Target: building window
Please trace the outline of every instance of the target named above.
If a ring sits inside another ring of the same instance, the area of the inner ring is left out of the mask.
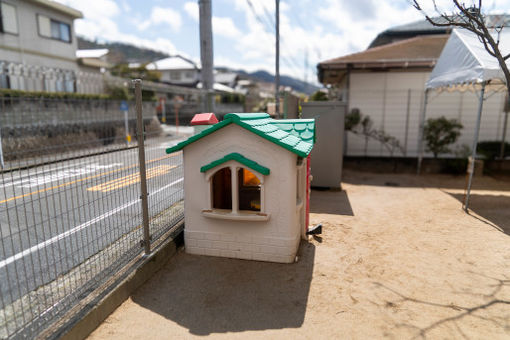
[[[182,79],[182,76],[181,71],[171,71],[170,74],[170,79],[172,80],[176,80],[178,81]]]
[[[66,42],[71,42],[71,28],[69,24],[54,20],[42,15],[37,15],[39,34],[44,37],[58,40]]]
[[[0,31],[4,33],[18,34],[18,23],[17,18],[16,7],[12,5],[8,4],[4,2],[0,2]]]
[[[222,168],[213,175],[212,180],[212,205],[213,209],[225,209],[232,210],[232,203],[231,168]]]

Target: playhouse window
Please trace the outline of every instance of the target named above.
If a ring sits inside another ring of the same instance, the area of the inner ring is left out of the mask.
[[[241,167],[238,171],[238,188],[239,210],[259,211],[260,213],[261,207],[261,183],[259,179],[249,170]]]
[[[212,170],[206,175],[210,184],[210,197],[208,209],[202,210],[202,215],[209,218],[233,220],[258,221],[267,221],[271,215],[265,212],[264,195],[264,176],[258,172],[245,168],[239,166],[233,162],[217,170]]]
[[[231,169],[227,167],[221,169],[215,173],[212,179],[212,205],[214,209],[225,209],[232,210],[232,190]]]

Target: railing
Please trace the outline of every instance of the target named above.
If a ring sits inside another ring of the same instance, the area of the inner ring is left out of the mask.
[[[92,292],[102,286],[122,268],[139,258],[144,252],[143,244],[159,242],[183,219],[183,174],[181,154],[166,155],[165,148],[172,144],[171,138],[163,135],[156,117],[155,102],[143,103],[143,114],[137,123],[135,105],[131,104],[126,114],[120,111],[118,102],[94,100],[57,100],[26,98],[0,98],[0,118],[4,168],[0,175],[0,338],[33,338],[59,320]],[[140,169],[145,168],[147,192],[147,221],[143,219]],[[142,144],[145,148],[145,163],[140,164],[138,151]],[[145,130],[144,139],[136,130]]]
[[[79,69],[77,64],[76,69],[64,69],[25,64],[0,60],[0,88],[26,91],[45,92],[62,92],[86,94],[104,94],[106,87],[130,87],[130,80],[105,73],[86,71]],[[144,89],[160,93],[193,97],[194,101],[199,101],[205,94],[204,90],[148,81],[144,81]]]

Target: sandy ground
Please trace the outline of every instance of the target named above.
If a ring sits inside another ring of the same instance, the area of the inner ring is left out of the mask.
[[[346,172],[342,192],[316,191],[312,193],[312,223],[323,223],[323,236],[301,243],[298,263],[287,265],[187,255],[182,251],[122,305],[91,335],[89,339],[169,339],[208,336],[212,338],[361,339],[377,338],[486,339],[510,339],[510,182],[485,177],[476,180],[472,205],[474,212],[468,216],[461,209],[463,178],[444,176],[381,175]]]

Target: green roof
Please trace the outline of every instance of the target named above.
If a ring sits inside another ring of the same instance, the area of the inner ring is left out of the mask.
[[[230,124],[235,124],[246,129],[251,132],[302,157],[307,157],[311,151],[315,140],[315,123],[314,119],[273,120],[267,113],[231,113],[224,116],[224,120],[216,124],[180,143],[166,150],[167,153],[172,153],[181,150],[186,146],[226,126]]]
[[[221,158],[201,167],[200,171],[205,172],[219,165],[231,160],[234,160],[258,172],[263,175],[269,175],[270,171],[271,170],[261,165],[256,162],[249,159],[238,153],[231,153]]]

